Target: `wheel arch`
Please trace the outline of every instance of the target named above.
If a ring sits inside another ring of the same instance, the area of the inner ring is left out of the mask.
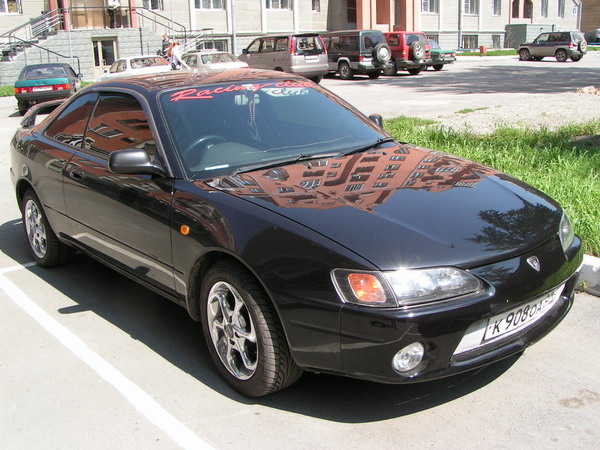
[[[264,291],[279,321],[281,322],[277,308],[270,293],[260,278],[251,267],[242,260],[237,255],[221,250],[213,250],[204,254],[195,262],[190,273],[189,278],[186,303],[188,312],[194,321],[201,321],[201,313],[200,309],[201,301],[200,294],[202,287],[202,281],[207,273],[217,262],[224,261],[230,261],[238,264],[249,272]]]
[[[15,188],[15,192],[17,200],[19,207],[19,209],[23,199],[23,198],[26,192],[30,189],[35,191],[35,190],[32,184],[26,179],[19,179],[16,184]]]

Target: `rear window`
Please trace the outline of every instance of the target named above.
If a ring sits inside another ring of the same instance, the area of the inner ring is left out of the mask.
[[[384,35],[379,33],[371,33],[367,34],[363,34],[362,44],[365,50],[369,50],[373,49],[376,45],[381,43],[386,44],[387,43]]]
[[[222,53],[219,54],[206,54],[201,56],[203,64],[225,63],[230,62],[234,62],[238,60],[232,54]]]
[[[406,37],[406,45],[410,45],[415,42],[419,41],[423,43],[423,44],[427,44],[428,43],[426,38],[425,35],[421,34],[413,33],[415,34],[407,34]]]
[[[157,66],[162,66],[169,65],[168,61],[161,57],[145,57],[141,58],[135,58],[131,60],[131,68],[139,68]]]
[[[63,66],[33,66],[31,67],[25,67],[20,75],[19,80],[47,79],[52,78],[65,78],[68,76]]]
[[[295,50],[298,55],[315,55],[324,53],[324,48],[321,39],[317,34],[313,36],[295,36]]]

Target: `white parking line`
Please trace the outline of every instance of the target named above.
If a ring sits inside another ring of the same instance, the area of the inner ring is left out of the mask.
[[[25,266],[21,265],[5,269],[0,271],[0,288],[22,309],[76,356],[91,368],[102,378],[109,383],[118,391],[142,414],[150,421],[163,431],[182,447],[186,449],[212,449],[213,447],[198,436],[164,409],[148,394],[100,356],[93,351],[80,339],[73,333],[53,318],[34,302],[17,286],[5,277],[5,273],[25,268]],[[26,266],[36,265],[31,263]]]

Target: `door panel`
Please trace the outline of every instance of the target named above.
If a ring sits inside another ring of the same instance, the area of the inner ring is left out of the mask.
[[[175,292],[172,269],[170,219],[172,180],[164,178],[154,178],[144,175],[124,175],[111,173],[108,169],[108,156],[113,151],[129,148],[145,148],[152,157],[156,157],[156,144],[146,116],[139,102],[131,96],[117,94],[101,95],[86,132],[83,149],[72,158],[65,171],[65,200],[67,213],[74,221],[74,237],[82,245],[142,279],[170,293]]]

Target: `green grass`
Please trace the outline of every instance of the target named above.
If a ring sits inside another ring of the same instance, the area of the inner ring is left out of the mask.
[[[14,85],[11,85],[9,86],[0,86],[0,97],[15,96]]]
[[[484,107],[480,107],[482,108],[467,108],[457,111],[458,114],[467,114],[473,112],[489,109],[490,108]]]
[[[514,49],[501,49],[499,50],[488,50],[485,56],[498,56],[517,55],[517,51]],[[459,57],[466,56],[482,56],[480,52],[478,51],[474,51],[472,52],[457,53]]]
[[[467,132],[459,132],[439,126],[431,126],[431,121],[406,117],[386,121],[386,130],[402,141],[458,155],[484,164],[523,180],[546,193],[556,200],[565,208],[577,233],[583,239],[585,252],[600,257],[600,120],[582,124],[567,126],[555,131],[512,128],[500,128],[492,135],[480,136]]]

